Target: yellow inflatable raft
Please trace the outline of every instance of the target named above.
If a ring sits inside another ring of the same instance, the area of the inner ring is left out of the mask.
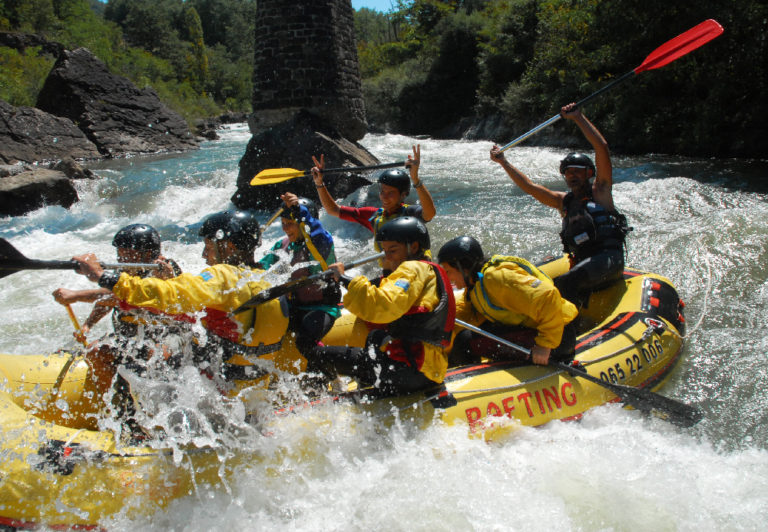
[[[577,325],[579,330],[575,358],[586,373],[607,383],[651,390],[660,388],[677,363],[684,343],[684,305],[670,281],[662,276],[626,268],[622,280],[592,294],[588,303],[580,312]],[[588,409],[617,400],[617,396],[605,386],[551,367],[528,365],[521,366],[519,362],[490,362],[483,364],[450,368],[443,385],[426,393],[388,400],[405,411],[406,407],[418,405],[419,409],[409,409],[410,417],[429,421],[435,417],[449,423],[467,423],[471,433],[491,438],[517,425],[537,426],[555,420],[579,419]],[[331,345],[364,345],[367,329],[359,320],[341,318],[324,341]],[[553,278],[568,269],[567,259],[561,258],[538,266]],[[349,399],[363,405],[376,399],[376,394],[361,390],[334,399]]]
[[[103,388],[81,356],[62,353],[50,355],[0,355],[0,527],[59,526],[94,526],[113,514],[151,513],[179,497],[196,492],[201,486],[222,484],[230,472],[257,457],[254,452],[234,448],[223,454],[211,448],[158,449],[148,446],[130,447],[119,444],[110,430],[98,430],[98,420],[103,408]],[[443,385],[429,392],[404,397],[375,400],[377,396],[364,390],[342,394],[333,400],[353,402],[353,408],[377,409],[389,415],[394,404],[419,422],[430,423],[437,419],[450,423],[465,423],[471,433],[491,437],[516,425],[540,425],[550,421],[575,419],[591,408],[617,399],[606,387],[552,368],[497,362],[450,369]],[[684,331],[683,304],[669,279],[656,275],[627,268],[623,280],[593,294],[579,318],[580,328],[576,357],[589,374],[608,382],[652,389],[659,388],[680,358]],[[324,340],[327,345],[364,345],[367,329],[364,324],[345,313]],[[561,258],[542,266],[552,277],[568,266]],[[295,348],[287,347],[282,357],[296,360]],[[292,409],[278,410],[282,416]]]

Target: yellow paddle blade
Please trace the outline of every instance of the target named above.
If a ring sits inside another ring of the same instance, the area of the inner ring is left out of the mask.
[[[291,179],[307,175],[305,171],[288,168],[274,168],[272,169],[267,169],[260,172],[251,180],[250,185],[253,186],[278,183]]]

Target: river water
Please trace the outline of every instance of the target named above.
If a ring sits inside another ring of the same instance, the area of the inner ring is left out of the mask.
[[[208,530],[214,528],[286,530],[755,530],[768,521],[768,341],[763,322],[768,304],[768,161],[709,160],[649,155],[615,159],[615,203],[635,227],[629,238],[629,265],[670,277],[685,301],[688,325],[686,354],[662,393],[701,407],[707,416],[696,428],[684,429],[611,405],[591,410],[580,423],[554,423],[538,428],[522,428],[503,440],[490,443],[466,437],[466,428],[435,425],[415,432],[400,422],[384,429],[369,419],[344,413],[320,423],[291,423],[259,445],[271,458],[243,469],[237,479],[218,492],[194,494],[137,521],[119,515],[103,525],[114,530]],[[124,224],[142,222],[157,226],[164,239],[164,253],[176,259],[185,271],[196,272],[204,267],[195,226],[206,214],[229,207],[239,160],[250,136],[245,125],[233,125],[192,153],[101,162],[90,166],[103,179],[76,183],[81,200],[69,210],[51,206],[20,217],[0,220],[0,233],[31,259],[63,259],[91,250],[104,260],[114,259],[111,237]],[[457,234],[474,234],[489,252],[514,254],[535,260],[560,252],[558,214],[520,192],[488,155],[490,142],[420,140],[394,135],[369,135],[361,142],[383,161],[402,160],[416,141],[422,146],[422,177],[434,197],[438,213],[429,226],[434,250]],[[82,277],[66,271],[30,271],[3,278],[0,311],[0,352],[27,354],[52,352],[71,341],[72,326],[64,310],[50,295],[56,287],[83,288],[92,286]],[[564,188],[555,170],[564,151],[520,146],[506,153],[511,161],[547,187]],[[366,233],[353,225],[320,215],[337,242],[337,256],[348,261],[370,251]],[[373,187],[347,198],[344,202],[376,203]],[[265,232],[265,248],[281,235],[278,223]],[[109,332],[108,319],[94,328],[93,337]],[[77,303],[75,310],[83,321],[90,307]]]

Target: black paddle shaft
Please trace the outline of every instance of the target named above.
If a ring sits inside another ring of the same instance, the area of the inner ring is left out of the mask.
[[[630,387],[605,381],[587,373],[586,369],[559,362],[550,362],[549,365],[564,371],[575,377],[580,377],[602,386],[612,392],[624,403],[642,412],[651,413],[665,420],[682,427],[689,427],[695,425],[703,418],[703,414],[698,408],[658,394],[647,389]],[[521,352],[530,356],[530,350],[488,332],[480,328],[456,319],[456,324]]]
[[[703,418],[703,413],[698,408],[655,393],[648,389],[632,387],[613,383],[600,379],[587,373],[585,369],[560,362],[550,362],[551,365],[569,373],[573,376],[583,378],[606,388],[616,395],[626,404],[640,411],[653,414],[674,424],[685,428],[693,426]]]
[[[78,262],[71,260],[40,260],[30,259],[25,256],[19,251],[6,239],[0,237],[0,279],[16,272],[26,270],[71,270],[76,271],[78,267]],[[137,268],[148,269],[157,269],[161,265],[150,263],[128,263],[108,264],[102,263],[101,265],[106,269],[126,269]]]
[[[260,292],[233,311],[233,313],[239,313],[282,296],[306,286],[322,281],[330,281],[336,273],[334,269],[330,269],[305,277],[293,280],[283,284],[268,288]],[[380,253],[363,258],[344,264],[345,270],[383,258],[384,253]]]

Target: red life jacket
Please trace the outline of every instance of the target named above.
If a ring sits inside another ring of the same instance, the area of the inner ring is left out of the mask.
[[[454,327],[456,312],[456,308],[454,296],[450,282],[445,271],[438,265],[429,261],[421,260],[435,271],[437,293],[439,300],[434,309],[429,310],[422,306],[414,306],[400,318],[387,325],[385,329],[393,339],[387,347],[389,358],[407,363],[420,370],[424,361],[423,342],[445,348],[450,345],[451,334]]]

